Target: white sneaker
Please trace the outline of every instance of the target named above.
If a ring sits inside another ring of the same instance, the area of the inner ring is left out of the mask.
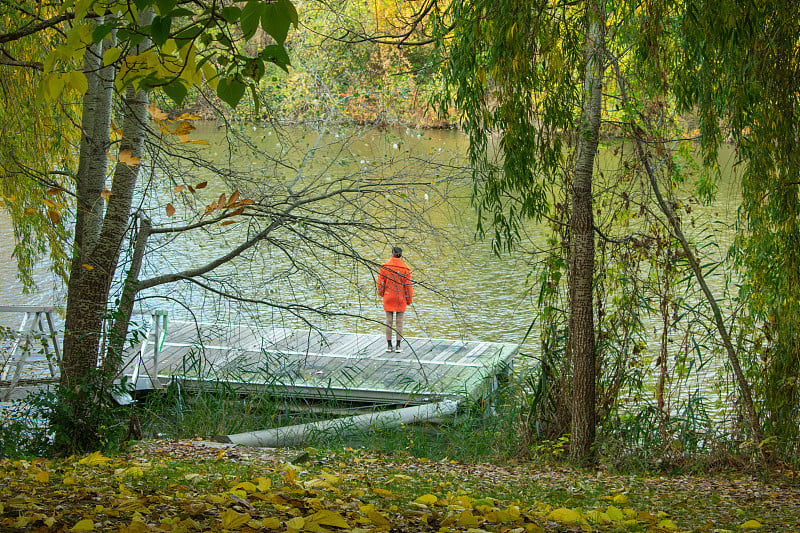
[[[389,346],[386,348],[386,352],[392,352],[394,351],[392,347],[390,346]]]
[[[399,353],[401,353],[403,351],[401,347],[399,345],[395,347],[394,352]]]

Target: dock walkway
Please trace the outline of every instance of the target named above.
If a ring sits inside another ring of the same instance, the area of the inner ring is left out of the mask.
[[[485,395],[494,387],[499,376],[509,372],[519,349],[518,344],[408,337],[401,352],[387,352],[384,335],[241,325],[219,325],[168,320],[166,311],[146,311],[135,318],[139,339],[126,353],[124,374],[137,389],[161,388],[174,381],[187,389],[208,389],[221,385],[240,392],[259,392],[276,396],[383,403],[421,404],[446,398]],[[0,400],[23,394],[22,388],[58,382],[61,335],[53,321],[53,308],[17,306],[0,307],[0,312],[12,314],[22,321],[0,349]]]
[[[224,327],[205,324],[171,321],[162,329],[151,328],[144,350],[139,349],[129,357],[125,374],[141,388],[161,387],[175,379],[186,388],[202,388],[214,383],[223,383],[240,391],[261,392],[282,396],[351,401],[419,404],[447,397],[486,394],[494,385],[498,376],[509,371],[519,347],[517,344],[407,337],[401,353],[387,352],[384,335],[237,325]]]

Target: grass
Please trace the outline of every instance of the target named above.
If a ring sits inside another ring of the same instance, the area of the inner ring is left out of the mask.
[[[712,440],[706,431],[704,447],[690,448],[697,439],[688,435],[667,444],[659,442],[649,417],[630,417],[601,434],[598,466],[590,470],[573,469],[563,461],[569,443],[565,438],[530,444],[521,436],[526,404],[499,396],[493,407],[467,402],[454,418],[354,434],[320,434],[306,451],[237,448],[207,441],[214,435],[300,423],[360,412],[359,406],[323,402],[292,402],[220,388],[193,394],[174,387],[140,398],[136,409],[120,408],[108,419],[123,427],[134,412],[142,429],[142,440],[123,445],[120,452],[58,459],[32,458],[0,461],[0,530],[9,531],[43,530],[140,531],[242,530],[335,531],[344,528],[318,522],[327,520],[365,531],[577,531],[742,531],[751,526],[766,531],[800,531],[800,502],[796,471],[787,467],[756,470],[746,454],[736,455],[732,445]],[[4,433],[4,445],[13,443],[10,425]],[[689,427],[685,420],[677,419],[676,431]]]
[[[744,473],[671,477],[613,474],[604,470],[576,470],[563,465],[466,463],[417,457],[407,452],[385,454],[350,448],[306,448],[302,465],[291,463],[299,450],[263,450],[191,440],[158,439],[138,442],[117,454],[28,461],[0,459],[0,527],[5,531],[327,531],[422,531],[521,532],[618,531],[644,532],[693,531],[739,532],[752,528],[764,531],[794,531],[800,528],[800,495],[790,471],[768,484]]]

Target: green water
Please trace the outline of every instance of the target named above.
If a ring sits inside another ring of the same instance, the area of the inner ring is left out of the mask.
[[[191,137],[209,142],[209,146],[191,146],[215,165],[243,173],[237,185],[201,170],[156,171],[148,185],[158,192],[142,206],[157,224],[174,224],[225,193],[228,198],[235,188],[256,193],[268,184],[322,187],[343,175],[363,175],[365,181],[382,179],[382,193],[363,208],[384,223],[412,208],[420,219],[396,238],[385,233],[346,236],[350,245],[368,261],[379,263],[388,258],[390,246],[396,242],[405,248],[404,258],[411,267],[416,287],[414,303],[406,314],[405,335],[465,339],[518,343],[537,320],[536,298],[539,292],[530,277],[542,256],[522,251],[495,257],[488,242],[475,241],[476,218],[470,203],[471,184],[463,167],[466,138],[452,131],[419,131],[400,128],[381,131],[331,127],[321,138],[312,128],[288,128],[277,132],[262,126],[244,126],[252,144],[234,142],[212,123],[201,124]],[[382,307],[374,288],[375,268],[288,241],[291,256],[268,245],[213,274],[210,282],[236,291],[242,298],[264,298],[322,308],[327,314],[301,313],[317,328],[381,333]],[[303,320],[285,310],[223,300],[187,282],[147,292],[146,307],[167,309],[176,318],[194,317],[206,322],[242,322],[281,326],[304,326]],[[238,244],[252,228],[244,222],[224,228],[217,226],[206,232],[194,232],[191,237],[153,239],[154,250],[146,263],[144,276],[177,271],[202,264]],[[734,218],[739,196],[732,179],[724,181],[714,205],[694,205],[693,215],[702,238],[712,237],[720,246],[712,257],[721,258],[732,236],[727,226]],[[6,218],[0,220],[2,264],[0,288],[4,304],[47,303],[59,298],[44,268],[39,275],[42,291],[31,297],[21,296],[9,251],[13,237]],[[531,222],[524,230],[527,252],[545,248],[546,226]],[[195,208],[181,206],[175,188],[183,183],[196,184],[206,179],[209,184],[193,196]],[[600,159],[605,180],[612,181],[620,165],[610,152]],[[525,353],[537,355],[539,343],[536,326],[522,348]],[[289,272],[297,259],[317,269],[316,273]],[[172,201],[179,210],[172,218],[165,217],[163,205]],[[721,291],[726,281],[720,275],[711,279],[712,285]],[[598,217],[607,216],[600,205]],[[657,335],[650,346],[657,350]]]

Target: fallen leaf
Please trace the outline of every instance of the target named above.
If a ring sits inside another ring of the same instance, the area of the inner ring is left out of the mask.
[[[294,517],[286,522],[286,526],[293,529],[300,530],[304,527],[305,521],[303,517]]]
[[[265,492],[271,488],[271,480],[267,478],[262,477],[258,477],[254,480],[256,484],[259,492]]]
[[[433,505],[438,501],[438,497],[432,494],[426,494],[419,497],[414,502],[425,505]]]
[[[76,532],[85,532],[94,531],[94,522],[90,519],[83,519],[76,523],[69,531]]]
[[[660,520],[658,524],[658,528],[673,531],[678,529],[677,525],[671,520],[669,519],[662,519],[664,520]]]
[[[228,508],[221,514],[222,526],[226,529],[239,529],[252,519],[251,515],[244,513],[240,513],[232,509]]]
[[[337,512],[329,510],[322,510],[304,518],[306,526],[310,523],[315,523],[323,525],[347,529],[351,527],[345,519]]]
[[[548,520],[553,520],[559,522],[579,522],[581,519],[581,514],[574,510],[561,507],[550,512],[547,516]]]
[[[231,491],[241,490],[245,491],[245,493],[249,494],[253,493],[257,491],[256,485],[251,482],[245,481],[246,482],[241,482],[236,485],[232,487]]]
[[[745,522],[738,527],[741,529],[748,529],[746,530],[760,529],[764,526],[758,521],[752,519]]]
[[[79,460],[79,464],[90,466],[103,465],[111,461],[112,459],[108,457],[103,456],[99,451],[97,451]]]
[[[269,529],[275,530],[281,528],[281,523],[278,519],[270,517],[263,519],[261,523],[262,527]]]

